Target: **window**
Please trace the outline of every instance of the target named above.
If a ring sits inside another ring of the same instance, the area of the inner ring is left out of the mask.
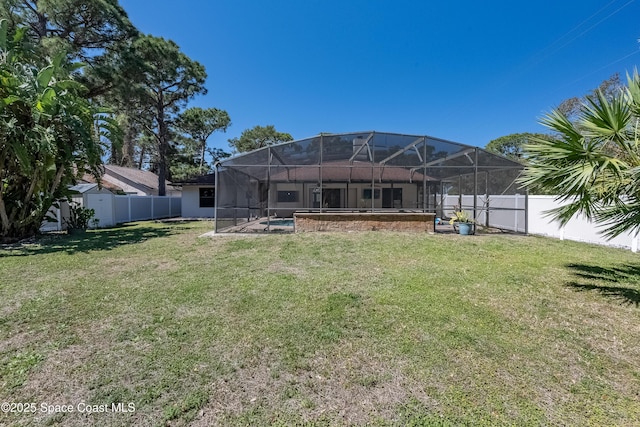
[[[280,203],[294,203],[298,201],[298,191],[278,191],[277,194],[277,202]]]
[[[211,208],[215,207],[215,188],[199,188],[199,204],[200,208]]]
[[[372,193],[370,188],[368,189],[363,189],[363,194],[362,198],[366,200],[370,200],[371,199],[371,195]],[[375,199],[380,199],[380,189],[375,189],[373,194]]]

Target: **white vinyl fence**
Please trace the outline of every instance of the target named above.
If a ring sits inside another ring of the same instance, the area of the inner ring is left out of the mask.
[[[583,217],[580,216],[572,218],[566,226],[562,227],[556,222],[551,221],[544,212],[561,205],[555,201],[555,196],[549,196],[529,195],[529,233],[576,241],[585,242],[603,245],[630,249],[634,252],[638,252],[638,234],[624,233],[614,239],[608,240],[601,235],[602,227],[597,225]]]
[[[115,223],[120,223],[144,220],[176,217],[181,215],[181,197],[141,196],[114,196],[115,202]]]
[[[573,217],[566,226],[561,227],[559,223],[550,219],[546,212],[562,205],[556,201],[556,196],[536,195],[529,195],[527,201],[525,195],[512,195],[508,196],[496,195],[479,195],[477,202],[476,220],[478,224],[508,230],[557,238],[622,248],[630,249],[634,252],[638,252],[638,235],[625,233],[611,240],[604,238],[600,232],[603,228],[581,216]],[[445,216],[450,216],[451,212],[460,205],[460,195],[449,195],[444,197],[444,208]],[[473,212],[473,196],[462,195],[462,209]],[[528,210],[528,216],[525,217],[525,203]]]
[[[109,227],[121,223],[136,221],[177,217],[181,216],[181,197],[143,196],[124,196],[109,194],[86,194],[84,199],[77,200],[88,209],[94,209],[98,227]],[[52,216],[58,220],[54,222],[44,222],[41,231],[58,231],[66,229],[65,219],[69,216],[69,208],[67,202],[62,202],[59,210],[53,207],[50,211]]]

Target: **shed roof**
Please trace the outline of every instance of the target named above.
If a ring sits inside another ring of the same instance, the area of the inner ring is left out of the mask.
[[[82,194],[94,189],[98,187],[98,184],[94,183],[81,183],[73,186],[69,187],[69,189],[75,192]]]

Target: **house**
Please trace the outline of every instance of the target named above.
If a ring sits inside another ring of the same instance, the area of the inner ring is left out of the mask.
[[[455,207],[444,203],[448,195],[455,195],[456,205],[474,211],[474,215],[488,210],[488,204],[480,206],[491,195],[515,194],[518,189],[517,180],[523,165],[479,148],[428,136],[370,132],[322,135],[261,148],[223,160],[216,164],[216,174],[211,174],[183,182],[182,215],[186,217],[216,217],[216,231],[258,219],[277,217],[292,217],[294,213],[327,212],[374,213],[432,213],[442,218]],[[469,194],[474,198],[468,206],[463,203]],[[499,215],[497,206],[493,215]]]
[[[270,217],[292,217],[295,213],[408,213],[429,213],[443,217],[455,207],[444,203],[448,195],[455,195],[456,206],[473,211],[474,216],[490,208],[485,202],[492,195],[514,194],[518,189],[517,180],[523,165],[479,148],[424,135],[399,134],[370,131],[338,134],[323,133],[313,137],[265,147],[225,159],[216,164],[215,218],[217,231],[251,222],[259,218],[259,225],[266,224],[265,231],[270,231]],[[463,204],[469,194],[473,198],[470,204]]]

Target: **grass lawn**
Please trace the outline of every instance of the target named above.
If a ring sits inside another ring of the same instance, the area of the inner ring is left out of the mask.
[[[543,238],[505,235],[463,236],[378,232],[366,233],[196,237],[212,227],[206,222],[164,224],[145,222],[114,229],[91,231],[84,236],[58,236],[16,248],[0,248],[0,402],[36,403],[35,413],[0,413],[0,425],[150,425],[528,425],[640,425],[640,255],[627,251]],[[121,404],[132,412],[112,412],[111,404]]]

